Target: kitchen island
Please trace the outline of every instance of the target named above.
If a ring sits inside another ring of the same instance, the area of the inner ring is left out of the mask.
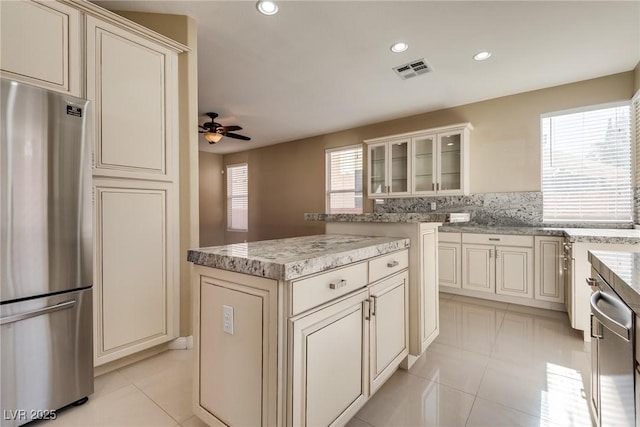
[[[405,237],[411,239],[411,247],[409,253],[409,355],[402,367],[408,369],[437,337],[440,331],[439,312],[438,255],[438,229],[444,222],[469,221],[469,214],[421,212],[409,213],[384,213],[340,214],[306,213],[305,220],[326,222],[325,230],[327,234],[341,234],[395,236]]]
[[[188,251],[188,260],[193,262],[195,365],[193,407],[195,414],[209,425],[260,426],[345,425],[408,355],[408,273],[410,240],[405,238],[344,235],[321,235],[219,246]]]

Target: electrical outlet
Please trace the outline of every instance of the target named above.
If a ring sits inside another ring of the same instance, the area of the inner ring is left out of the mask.
[[[232,306],[223,305],[223,332],[233,335],[234,333],[234,316],[233,312],[234,310]]]
[[[436,202],[430,202],[430,208],[432,211],[436,210]]]

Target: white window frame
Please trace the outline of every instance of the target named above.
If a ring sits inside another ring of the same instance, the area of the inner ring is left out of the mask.
[[[603,217],[599,218],[580,218],[570,219],[552,218],[545,214],[544,192],[545,188],[544,182],[545,178],[545,152],[544,129],[544,120],[550,118],[566,115],[599,110],[626,106],[630,108],[630,116],[633,114],[629,100],[620,101],[577,108],[547,113],[540,115],[540,124],[541,174],[540,179],[543,196],[543,223],[566,224],[577,224],[584,223],[603,224],[607,223],[614,224],[627,224],[633,222],[633,197],[634,164],[633,136],[632,134],[633,120],[632,116],[630,119],[631,133],[630,138],[631,152],[630,156],[631,168],[631,177],[628,184],[631,191],[631,208],[630,217],[625,219],[617,218],[612,219]],[[627,190],[626,187],[621,190]]]
[[[363,213],[363,205],[364,201],[363,196],[362,180],[364,175],[363,170],[363,163],[361,163],[360,176],[360,181],[361,185],[359,191],[355,188],[336,190],[331,190],[331,161],[330,163],[331,154],[336,152],[359,149],[360,150],[361,162],[364,162],[364,149],[363,144],[356,144],[354,145],[346,146],[328,149],[325,150],[325,212],[331,213],[331,204],[330,202],[332,194],[345,193],[350,193],[354,192],[360,195],[361,203],[360,209],[354,209],[354,213]]]
[[[236,164],[226,165],[225,173],[226,175],[226,200],[227,204],[226,208],[227,218],[226,216],[227,224],[227,231],[244,232],[248,231],[248,204],[249,200],[248,183],[249,178],[248,163]],[[246,199],[246,204],[247,208],[245,212],[246,218],[245,217],[246,228],[236,228],[232,227],[233,222],[232,199],[242,199]],[[247,176],[245,194],[233,194],[231,178],[232,174],[232,169],[240,168],[242,167],[246,168],[246,172]]]

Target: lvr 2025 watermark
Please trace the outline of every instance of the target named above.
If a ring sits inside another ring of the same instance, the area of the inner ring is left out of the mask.
[[[6,410],[6,408],[3,412],[3,420],[17,420],[21,421],[26,420],[34,420],[38,419],[49,420],[54,420],[57,416],[55,410],[34,410],[12,409]]]

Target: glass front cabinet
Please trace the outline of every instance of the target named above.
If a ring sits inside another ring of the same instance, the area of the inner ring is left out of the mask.
[[[410,194],[410,152],[411,140],[406,138],[375,143],[368,145],[368,150],[369,166],[368,170],[369,196],[376,197],[401,196]]]
[[[367,140],[368,150],[368,197],[373,198],[412,196],[447,195],[460,195],[469,193],[469,142],[472,125],[468,123],[419,131],[405,134]]]

